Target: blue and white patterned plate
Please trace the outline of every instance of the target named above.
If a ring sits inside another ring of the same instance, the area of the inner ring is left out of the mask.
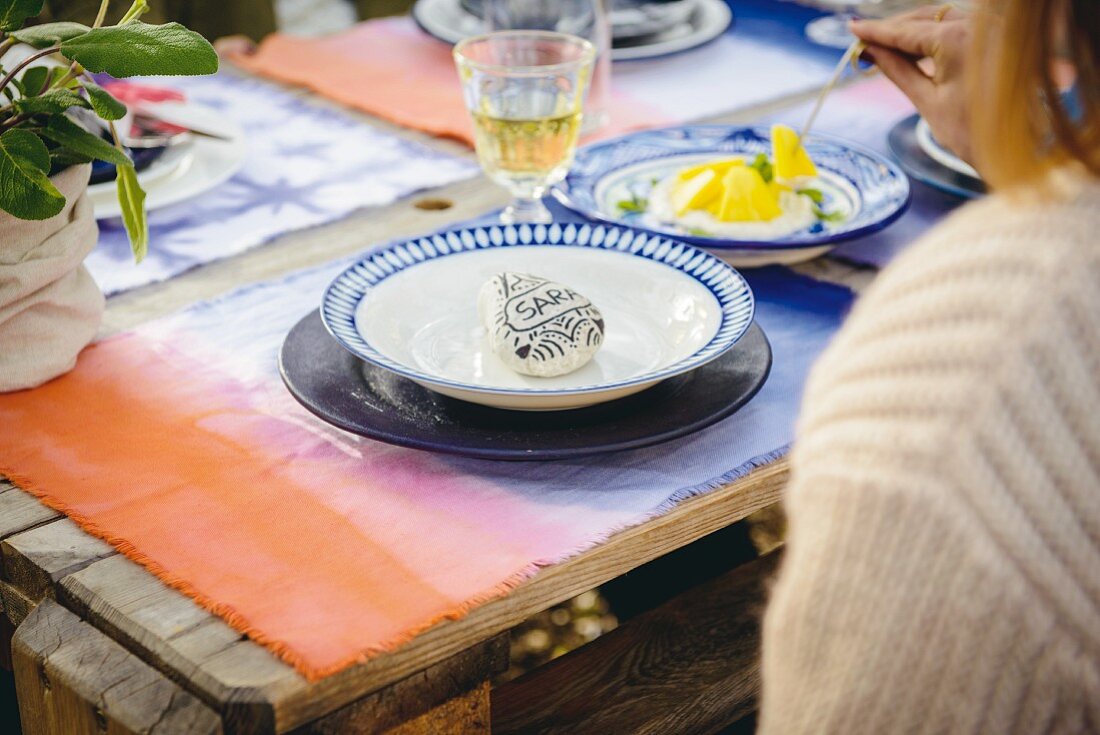
[[[706,364],[732,347],[748,328],[755,312],[752,291],[741,275],[725,263],[687,244],[627,228],[584,224],[490,226],[452,231],[402,242],[367,255],[336,278],[324,294],[320,313],[327,329],[341,345],[360,358],[451,397],[500,408],[532,410],[557,410],[583,407],[620,398]],[[588,297],[602,312],[606,326],[604,345],[591,362],[571,374],[550,378],[529,377],[512,372],[491,351],[477,313],[477,294],[487,279],[503,271],[526,273],[563,283]]]
[[[640,132],[580,148],[570,174],[553,192],[564,205],[591,219],[630,226],[697,244],[736,265],[747,266],[799,262],[822,254],[841,242],[882,229],[899,217],[910,203],[909,179],[895,163],[870,150],[835,137],[812,134],[805,145],[821,176],[816,187],[824,196],[823,211],[845,213],[843,221],[818,221],[809,227],[771,239],[736,239],[709,236],[658,221],[647,212],[625,211],[619,204],[626,201],[646,202],[657,183],[679,169],[714,158],[744,156],[751,159],[759,153],[771,153],[770,131],[766,128],[747,128],[713,125],[699,125]]]

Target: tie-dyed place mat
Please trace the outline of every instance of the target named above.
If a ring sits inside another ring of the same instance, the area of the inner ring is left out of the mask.
[[[675,124],[742,108],[813,89],[825,83],[841,52],[811,44],[801,34],[806,19],[817,15],[799,6],[774,0],[743,0],[731,3],[736,17],[730,31],[703,47],[664,58],[617,63],[612,68],[611,123],[598,137],[605,137],[634,129]],[[366,21],[345,32],[318,39],[298,38],[279,33],[266,38],[255,55],[234,57],[234,62],[251,72],[310,89],[328,98],[413,129],[472,142],[471,129],[449,46],[423,33],[409,17]]]
[[[246,132],[247,150],[244,167],[227,182],[199,197],[149,213],[150,242],[148,258],[136,266],[120,220],[101,221],[99,245],[85,262],[103,291],[108,295],[173,277],[196,266],[243,252],[287,232],[336,221],[363,207],[387,205],[412,192],[473,176],[478,170],[476,164],[377,130],[344,112],[314,105],[269,82],[225,72],[212,77],[155,79],[152,83],[181,90],[190,101],[215,109],[237,123]]]
[[[906,97],[887,79],[879,75],[833,92],[826,101],[814,126],[814,132],[827,133],[853,141],[892,158],[887,141],[887,134],[898,122],[914,113],[915,109]],[[913,196],[911,206],[904,215],[884,230],[843,244],[830,255],[877,268],[883,268],[903,249],[915,241],[935,224],[963,203],[962,199],[910,179]],[[773,121],[786,123],[799,130],[810,111],[811,104],[803,104],[775,116]]]
[[[280,383],[276,354],[287,331],[319,303],[322,291],[347,261],[306,270],[276,281],[251,286],[93,345],[82,354],[74,371],[35,390],[0,395],[0,425],[5,426],[0,472],[42,499],[270,649],[313,679],[399,645],[441,619],[460,617],[479,603],[507,593],[542,567],[562,561],[624,529],[666,512],[679,502],[734,480],[786,452],[809,367],[835,332],[852,301],[852,292],[774,267],[747,273],[757,299],[757,318],[774,347],[774,369],[760,393],[737,414],[701,432],[660,446],[582,460],[538,463],[512,463],[467,459],[390,446],[347,434],[328,426],[299,406]]]

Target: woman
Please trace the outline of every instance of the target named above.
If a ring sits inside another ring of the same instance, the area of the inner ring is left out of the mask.
[[[764,733],[1055,732],[1100,731],[1100,3],[1096,0],[987,0],[973,23],[950,7],[929,8],[892,20],[853,24],[871,60],[913,100],[941,140],[974,163],[996,193],[961,210],[884,270],[811,376],[792,460],[789,549],[764,622],[762,729]],[[1058,86],[1068,76],[1075,82],[1077,111],[1071,114]]]

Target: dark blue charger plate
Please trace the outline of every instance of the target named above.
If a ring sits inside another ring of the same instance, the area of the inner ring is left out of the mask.
[[[963,198],[970,199],[981,197],[986,193],[985,184],[980,180],[957,172],[932,159],[921,147],[917,139],[916,129],[920,116],[915,114],[902,120],[891,129],[887,137],[889,148],[903,170],[914,179],[934,188]]]
[[[325,421],[344,430],[387,443],[462,456],[499,460],[547,460],[572,458],[654,445],[696,432],[734,413],[759,391],[771,370],[772,351],[763,331],[755,322],[731,350],[695,371],[668,380],[635,395],[591,407],[566,411],[534,412],[499,410],[445,397],[385,369],[360,360],[338,344],[327,332],[317,310],[302,319],[287,335],[279,355],[279,371],[289,391],[305,408]]]

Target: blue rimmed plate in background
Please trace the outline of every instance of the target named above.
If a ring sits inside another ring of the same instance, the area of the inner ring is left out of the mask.
[[[887,138],[890,150],[905,171],[914,179],[941,191],[966,199],[973,199],[986,195],[986,186],[973,169],[941,146],[934,140],[929,129],[919,115],[915,114],[898,122],[889,132]]]
[[[168,207],[212,191],[234,175],[244,165],[247,148],[245,133],[237,124],[218,111],[192,102],[164,102],[149,106],[165,118],[182,125],[212,132],[224,138],[195,135],[185,142],[170,147],[138,175],[138,181],[146,192],[145,209],[149,212]],[[88,195],[98,220],[117,218],[122,215],[114,180],[88,186]]]
[[[580,148],[568,177],[553,191],[556,198],[569,208],[590,219],[634,227],[665,236],[678,238],[707,249],[727,262],[744,267],[802,262],[826,253],[841,242],[882,229],[898,218],[910,203],[910,188],[907,176],[894,162],[868,149],[832,136],[812,134],[804,145],[819,171],[819,182],[814,185],[823,195],[822,210],[843,213],[841,221],[818,221],[809,227],[770,239],[735,239],[711,236],[657,220],[643,206],[658,183],[681,168],[714,159],[743,156],[750,160],[759,153],[771,153],[770,130],[763,128],[699,125],[640,132]],[[642,203],[637,207],[624,208],[623,202]]]
[[[733,21],[733,13],[723,0],[678,0],[664,15],[658,31],[640,27],[637,9],[627,2],[614,4],[611,13],[613,35],[611,57],[613,61],[649,60],[674,55],[698,48],[715,40],[728,30]],[[428,35],[453,45],[468,37],[485,32],[485,21],[471,10],[471,3],[460,0],[417,0],[411,10],[412,19]],[[661,13],[659,4],[656,12]]]
[[[323,297],[320,313],[327,329],[342,346],[362,359],[447,396],[497,408],[528,410],[559,410],[579,408],[619,399],[706,364],[730,349],[751,325],[755,307],[751,290],[740,274],[723,262],[684,243],[626,228],[583,224],[477,227],[410,240],[373,252],[335,278]],[[490,277],[503,271],[527,273],[563,283],[588,297],[602,312],[606,324],[605,343],[592,361],[573,373],[552,378],[525,377],[507,368],[491,351],[477,315],[477,292]]]

